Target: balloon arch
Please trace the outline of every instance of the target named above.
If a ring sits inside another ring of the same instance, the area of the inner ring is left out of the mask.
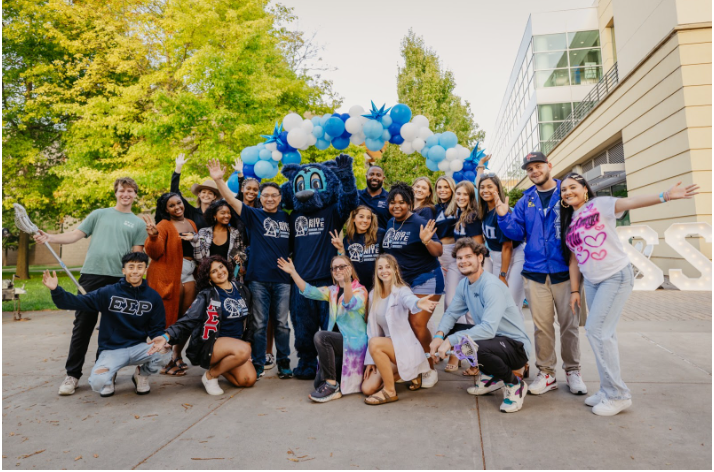
[[[277,175],[279,163],[288,164],[299,164],[301,160],[300,150],[305,150],[312,146],[324,151],[331,146],[337,150],[344,150],[351,144],[364,146],[371,152],[381,151],[387,142],[401,146],[400,150],[407,155],[417,152],[426,158],[426,167],[432,171],[443,171],[457,182],[464,180],[473,182],[476,177],[476,165],[485,152],[478,149],[478,142],[472,151],[458,143],[457,135],[450,131],[435,134],[429,127],[429,120],[423,115],[412,116],[412,112],[406,104],[400,104],[385,109],[385,105],[378,109],[372,101],[372,108],[367,114],[361,105],[352,106],[347,113],[336,113],[304,119],[298,113],[291,113],[285,116],[281,124],[277,123],[271,135],[261,135],[267,141],[241,150],[241,158],[244,164],[243,172],[246,177],[271,179]],[[238,185],[235,173],[228,182],[231,187]]]

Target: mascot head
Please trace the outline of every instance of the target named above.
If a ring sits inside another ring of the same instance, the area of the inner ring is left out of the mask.
[[[312,163],[303,165],[289,164],[282,167],[282,173],[289,181],[281,186],[284,206],[288,209],[311,213],[336,203],[342,191],[342,183],[338,175],[340,171],[337,161],[328,161],[321,163]],[[339,155],[338,161],[343,162],[347,157],[351,166],[351,157],[344,155]]]

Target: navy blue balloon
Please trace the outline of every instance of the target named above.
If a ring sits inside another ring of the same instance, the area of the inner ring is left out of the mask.
[[[467,172],[463,172],[463,176],[464,180],[466,180],[472,183],[475,181],[476,177],[476,173],[472,171],[465,171]]]
[[[399,134],[401,129],[402,125],[401,123],[393,122],[388,128],[389,133],[393,136]]]
[[[461,171],[457,171],[459,172],[455,172],[452,177],[456,183],[458,183],[464,180],[464,173]]]
[[[255,177],[254,168],[254,166],[252,165],[244,164],[243,170],[244,176],[251,177]]]
[[[476,169],[476,163],[472,161],[467,160],[465,161],[464,162],[463,169],[462,169],[464,172],[469,171],[475,171]]]
[[[338,116],[342,119],[343,122],[346,122],[350,117],[349,113],[343,113]]]
[[[389,141],[390,143],[399,145],[403,143],[405,141],[404,139],[401,135],[397,134],[391,136]]]
[[[346,149],[349,145],[350,141],[348,137],[339,136],[339,137],[334,138],[331,143],[334,148],[338,150],[342,150]]]
[[[284,153],[288,152],[288,146],[286,141],[282,142],[278,141],[277,143],[277,147],[276,149],[280,152],[284,154]]]

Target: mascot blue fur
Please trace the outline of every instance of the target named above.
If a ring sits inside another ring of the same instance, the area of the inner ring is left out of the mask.
[[[282,198],[285,208],[293,210],[290,216],[294,265],[299,275],[308,283],[316,287],[332,285],[330,266],[331,259],[338,253],[331,242],[331,230],[341,231],[351,211],[357,207],[359,200],[352,166],[353,158],[342,153],[332,161],[303,165],[289,164],[282,167],[282,173],[288,180],[281,188]],[[293,371],[295,377],[306,380],[315,378],[317,367],[317,353],[313,338],[320,329],[327,329],[329,318],[329,303],[304,298],[293,282],[290,299],[290,314],[295,336],[295,347],[299,360],[298,365]]]

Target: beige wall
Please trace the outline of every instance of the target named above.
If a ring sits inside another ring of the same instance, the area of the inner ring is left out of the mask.
[[[85,238],[73,244],[67,245],[61,245],[53,244],[52,246],[55,251],[62,259],[68,267],[81,267],[84,263],[85,256],[89,246],[90,238]],[[44,245],[33,244],[30,249],[30,258],[29,265],[49,266],[58,265],[55,258],[51,254]],[[2,266],[15,266],[17,263],[17,250],[5,249],[3,251]],[[64,232],[71,231],[79,226],[80,222],[76,221],[64,228]]]

